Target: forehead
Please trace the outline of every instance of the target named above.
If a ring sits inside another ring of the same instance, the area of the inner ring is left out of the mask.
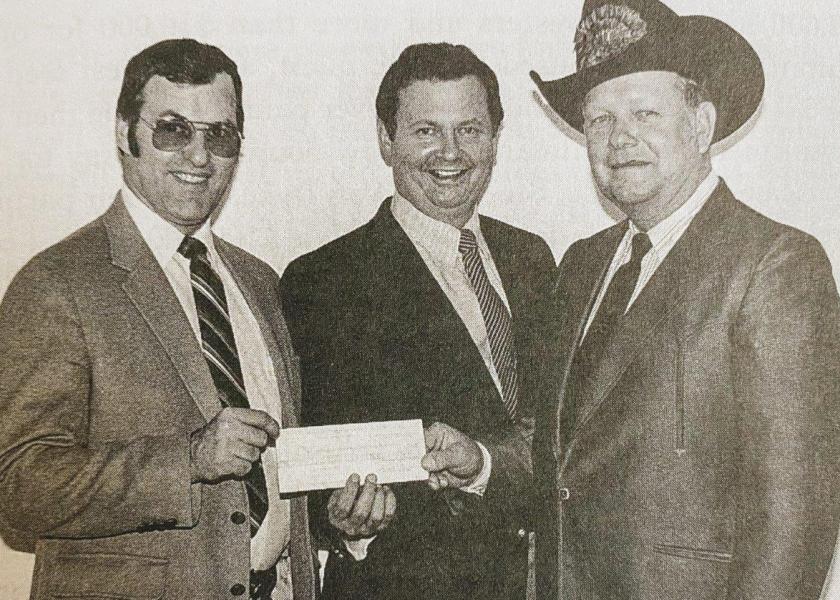
[[[141,112],[152,117],[156,117],[168,112],[175,113],[194,121],[208,122],[227,121],[236,122],[236,99],[232,78],[226,73],[221,73],[216,75],[212,82],[205,84],[174,83],[163,77],[156,75],[149,79],[143,89],[143,106]]]
[[[634,73],[611,79],[591,89],[584,99],[583,108],[634,106],[640,103],[651,103],[659,105],[667,104],[684,103],[684,99],[681,85],[682,79],[677,73],[662,71],[648,71]]]
[[[490,122],[486,91],[477,76],[470,75],[463,78],[449,81],[433,80],[423,80],[415,81],[399,91],[399,102],[396,116],[398,121],[411,122],[420,120],[439,121],[448,121],[452,120],[463,121],[475,119]]]

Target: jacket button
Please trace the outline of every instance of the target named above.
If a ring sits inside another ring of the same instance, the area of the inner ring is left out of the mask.
[[[231,594],[235,596],[239,596],[245,593],[245,589],[246,589],[244,585],[240,583],[238,583],[233,585],[230,589]]]
[[[245,523],[246,517],[243,513],[239,511],[235,511],[230,515],[230,519],[234,524],[239,525]]]
[[[520,528],[517,533],[517,536],[521,539],[523,539],[526,535],[527,532],[526,531],[524,528]]]
[[[569,500],[570,496],[570,492],[569,489],[564,487],[559,490],[559,498],[562,502],[563,501]]]

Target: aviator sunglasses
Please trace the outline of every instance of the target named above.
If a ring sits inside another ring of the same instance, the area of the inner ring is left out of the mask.
[[[242,138],[237,128],[226,122],[216,122],[212,123],[191,121],[179,116],[166,117],[159,119],[154,123],[149,122],[141,116],[137,117],[152,130],[152,144],[158,150],[170,152],[181,150],[190,144],[199,129],[205,131],[205,144],[208,150],[217,157],[230,158],[236,156],[239,152]]]

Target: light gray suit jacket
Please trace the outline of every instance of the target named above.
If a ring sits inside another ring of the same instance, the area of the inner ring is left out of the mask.
[[[223,598],[248,585],[250,542],[248,521],[235,513],[248,514],[247,494],[241,480],[229,480],[216,484],[190,484],[189,435],[219,412],[217,393],[194,334],[169,282],[118,197],[105,214],[31,260],[13,280],[0,306],[0,513],[5,537],[36,553],[31,598]],[[217,239],[217,248],[258,321],[274,364],[282,401],[283,427],[296,426],[300,397],[298,366],[276,298],[278,278],[269,266],[239,248]],[[291,498],[291,560],[295,597],[308,600],[315,597],[305,498]]]

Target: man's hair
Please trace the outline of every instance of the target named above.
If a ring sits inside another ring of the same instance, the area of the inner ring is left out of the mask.
[[[383,122],[389,137],[393,140],[397,129],[396,116],[399,104],[399,91],[416,81],[453,81],[472,75],[478,78],[486,91],[488,108],[494,136],[499,128],[504,116],[500,98],[498,80],[492,69],[481,61],[467,46],[443,43],[433,43],[415,44],[407,47],[387,71],[380,85],[376,99],[376,110],[378,118]]]
[[[690,108],[696,108],[703,102],[710,101],[710,97],[703,84],[685,77],[680,77],[681,81],[681,90],[686,103]]]
[[[174,83],[198,85],[211,83],[219,73],[227,73],[232,78],[237,104],[236,114],[237,126],[240,133],[244,133],[244,113],[242,105],[242,82],[235,62],[217,47],[201,43],[191,39],[172,39],[159,42],[145,49],[130,59],[126,67],[116,110],[117,117],[128,123],[128,143],[132,156],[139,156],[139,148],[136,137],[136,128],[143,102],[143,90],[148,81],[155,75],[161,76]]]

